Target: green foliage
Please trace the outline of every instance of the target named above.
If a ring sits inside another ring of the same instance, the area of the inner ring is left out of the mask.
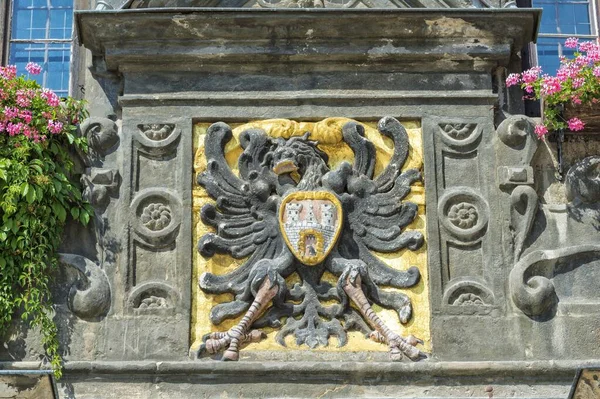
[[[94,211],[82,198],[81,189],[70,181],[73,165],[69,149],[87,150],[85,139],[77,136],[77,123],[86,116],[82,103],[68,98],[57,106],[39,96],[41,90],[36,83],[20,77],[0,80],[0,84],[4,83],[4,92],[10,93],[2,102],[3,107],[14,107],[23,110],[15,101],[15,92],[25,87],[36,91],[37,95],[32,94],[32,100],[28,108],[33,116],[29,123],[21,119],[23,126],[20,133],[12,135],[0,128],[0,217],[2,221],[0,229],[0,335],[5,335],[16,313],[20,312],[22,320],[32,327],[38,327],[42,334],[42,343],[57,377],[61,377],[61,360],[50,294],[50,285],[53,273],[58,264],[57,253],[67,218],[71,217],[86,225]],[[48,120],[61,121],[61,132],[44,131],[43,127],[48,124]],[[10,118],[6,113],[0,113],[0,122],[18,124],[20,118]],[[24,134],[25,126],[36,129],[37,138]]]

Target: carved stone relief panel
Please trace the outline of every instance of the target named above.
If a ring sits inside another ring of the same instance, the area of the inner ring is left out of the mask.
[[[181,146],[182,130],[178,123],[142,121],[136,124],[135,118],[126,124],[132,132],[130,182],[130,204],[127,216],[131,228],[128,239],[128,261],[126,265],[127,272],[125,277],[125,311],[140,316],[151,314],[161,314],[187,311],[181,308],[183,281],[186,273],[182,273],[182,251],[181,242],[187,238],[180,235],[184,221],[183,212],[185,208],[182,202],[186,191],[185,174],[185,163],[189,158],[183,155],[185,151]]]
[[[495,297],[490,284],[492,278],[488,269],[489,261],[487,234],[490,215],[490,211],[484,188],[486,178],[485,155],[481,148],[484,134],[483,119],[478,119],[436,118],[432,124],[435,145],[437,189],[437,215],[439,227],[441,262],[441,269],[431,271],[439,274],[441,294],[437,296],[441,301],[440,307],[444,313],[455,314],[483,314],[491,312],[489,306],[495,306]]]
[[[398,332],[401,323],[409,323],[402,331],[424,339],[423,351],[430,351],[427,272],[423,236],[425,229],[423,188],[419,180],[422,163],[421,129],[417,122],[405,122],[406,130],[394,118],[384,118],[380,123],[354,121],[343,118],[329,118],[316,123],[285,120],[270,120],[231,125],[202,123],[195,125],[196,155],[194,164],[200,185],[194,187],[195,240],[199,241],[194,270],[200,289],[194,288],[194,318],[192,351],[203,357],[224,350],[223,358],[237,360],[239,347],[232,348],[233,331],[244,331],[238,342],[249,344],[252,350],[282,350],[281,344],[297,349],[332,347],[336,336],[340,350],[383,351],[387,346],[363,340],[363,333],[370,333],[374,342],[388,343],[391,358],[418,358],[419,354],[403,344],[397,345],[371,324],[373,316]],[[346,312],[346,301],[357,300],[369,309],[359,285],[345,286],[350,273],[379,296],[373,301],[383,307],[364,319],[355,311]],[[245,330],[244,320],[258,316],[253,309],[268,305],[274,294],[273,304],[253,325],[267,334]],[[259,262],[270,263],[273,255],[275,264],[263,278]],[[250,207],[246,217],[241,213],[255,194],[262,199]],[[277,294],[265,290],[264,277],[275,283]],[[234,293],[233,300],[218,299],[221,292]],[[260,218],[249,226],[243,219],[255,214]],[[269,225],[270,214],[275,217],[279,206],[279,222]],[[389,202],[377,203],[380,195],[390,196]],[[362,259],[369,259],[367,268],[362,270]],[[253,296],[244,296],[247,284]],[[247,190],[246,198],[234,190]],[[250,310],[246,317],[240,318],[249,305]],[[204,344],[200,338],[211,333]],[[388,226],[389,217],[397,221]],[[251,254],[258,250],[262,257]],[[245,243],[248,234],[252,239]]]

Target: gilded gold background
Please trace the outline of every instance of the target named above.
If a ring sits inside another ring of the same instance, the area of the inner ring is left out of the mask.
[[[329,155],[329,165],[332,170],[341,162],[345,160],[353,163],[353,152],[342,140],[341,127],[350,119],[342,118],[329,118],[318,122],[299,122],[281,119],[250,122],[245,124],[231,124],[234,138],[226,145],[225,152],[226,158],[233,171],[237,173],[237,161],[242,151],[238,141],[239,134],[247,128],[256,127],[261,128],[271,136],[288,138],[310,131],[310,139],[319,141],[319,148]],[[430,315],[426,243],[419,251],[404,250],[390,254],[376,253],[376,255],[390,266],[402,270],[414,265],[420,269],[422,278],[416,286],[402,291],[411,298],[413,306],[413,317],[406,326],[400,325],[396,312],[373,305],[374,309],[389,327],[405,336],[412,334],[424,340],[424,351],[431,351]],[[209,319],[209,313],[213,305],[228,299],[228,295],[207,295],[199,289],[197,282],[200,274],[206,271],[217,274],[229,273],[245,261],[237,260],[227,255],[217,255],[207,260],[194,251],[194,263],[192,293],[192,329],[191,333],[192,349],[197,349],[204,334],[214,331],[225,331],[237,323],[239,319],[227,320],[218,326],[213,326]],[[376,128],[376,122],[361,122],[365,128],[365,135],[374,144],[377,153],[376,158],[375,176],[379,175],[388,162],[393,152],[393,144],[391,140],[381,135]],[[422,170],[423,161],[422,150],[422,131],[419,121],[401,121],[409,134],[410,146],[409,157],[403,169],[417,168]],[[348,336],[348,344],[341,348],[337,348],[337,341],[335,337],[330,338],[329,346],[316,350],[335,351],[388,351],[387,346],[365,339],[361,332],[350,332]],[[194,178],[193,201],[194,244],[203,234],[213,230],[201,222],[199,216],[201,207],[212,200]],[[422,231],[427,243],[425,219],[425,193],[422,185],[418,183],[413,186],[412,192],[406,199],[418,204],[419,208],[418,216],[407,229]],[[197,123],[194,128],[194,167],[196,175],[206,168],[206,160],[204,154],[204,135],[211,123]],[[287,350],[273,340],[276,331],[267,329],[268,338],[259,343],[250,344],[246,350]],[[298,347],[295,343],[293,336],[288,336],[286,340],[287,348],[310,350],[307,346]],[[326,274],[323,278],[333,283],[336,278],[332,275]],[[287,282],[292,283],[298,280],[297,275],[291,275]]]

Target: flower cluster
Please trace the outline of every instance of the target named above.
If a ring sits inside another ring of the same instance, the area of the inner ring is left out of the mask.
[[[62,105],[60,99],[52,90],[41,88],[35,81],[27,79],[23,76],[17,76],[17,67],[9,65],[5,67],[0,67],[0,133],[11,137],[24,138],[36,143],[44,142],[52,135],[56,135],[70,131],[78,121],[77,115],[79,115],[81,108],[81,104],[72,100]],[[29,62],[25,68],[30,75],[37,75],[43,71],[40,65]],[[18,141],[13,144],[18,145]]]
[[[572,131],[580,131],[584,129],[586,123],[576,117],[565,120],[561,112],[565,106],[586,105],[597,104],[600,100],[600,44],[591,41],[579,42],[577,38],[568,38],[565,42],[564,47],[576,50],[573,58],[561,57],[560,66],[555,76],[543,74],[541,68],[535,67],[518,74],[510,74],[505,81],[508,87],[520,84],[526,95],[525,99],[543,100],[544,108],[544,119],[543,124],[536,126],[535,131],[539,138],[543,137],[551,130],[568,129]]]

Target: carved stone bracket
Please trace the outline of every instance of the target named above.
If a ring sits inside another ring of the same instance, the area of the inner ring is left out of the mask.
[[[557,264],[562,260],[572,257],[586,255],[600,256],[600,245],[578,245],[558,249],[534,251],[521,259],[510,273],[509,280],[510,294],[513,301],[518,308],[529,316],[539,316],[551,310],[558,301],[552,280]]]
[[[93,206],[102,212],[110,202],[110,197],[117,194],[120,181],[119,173],[117,170],[102,168],[88,168],[86,174],[81,177],[81,181],[85,187],[84,196]]]
[[[509,228],[512,240],[512,262],[517,262],[522,254],[527,237],[532,228],[538,208],[538,195],[532,187],[534,180],[531,162],[539,144],[534,132],[535,122],[529,117],[522,115],[512,115],[503,121],[496,130],[500,142],[497,148],[497,181],[500,188],[510,192],[510,221]]]
[[[133,225],[134,230],[141,241],[147,245],[156,248],[166,246],[172,243],[177,236],[182,217],[181,212],[182,207],[181,202],[177,196],[172,192],[168,190],[159,188],[151,188],[140,191],[133,200],[131,206]]]
[[[530,164],[539,144],[539,140],[535,136],[534,130],[535,122],[530,118],[523,115],[513,115],[504,120],[499,126],[497,130],[498,137],[504,145],[498,146],[497,157],[498,155],[498,169],[497,173],[498,183],[501,188],[510,188],[524,184],[533,184],[533,170]]]
[[[511,228],[514,234],[514,262],[518,260],[522,252],[524,243],[532,227],[538,207],[538,195],[532,187],[526,186],[517,186],[511,194]]]
[[[87,138],[90,150],[89,158],[88,159],[91,164],[94,158],[101,158],[116,148],[119,142],[118,128],[115,122],[109,118],[99,117],[91,117],[82,122],[80,129],[81,129],[83,136]]]
[[[79,317],[83,319],[93,319],[105,316],[109,311],[111,304],[111,291],[107,276],[104,271],[100,267],[90,260],[82,256],[73,254],[64,254],[59,254],[60,263],[67,266],[71,267],[79,272],[80,278],[71,286],[68,304],[70,310]]]

